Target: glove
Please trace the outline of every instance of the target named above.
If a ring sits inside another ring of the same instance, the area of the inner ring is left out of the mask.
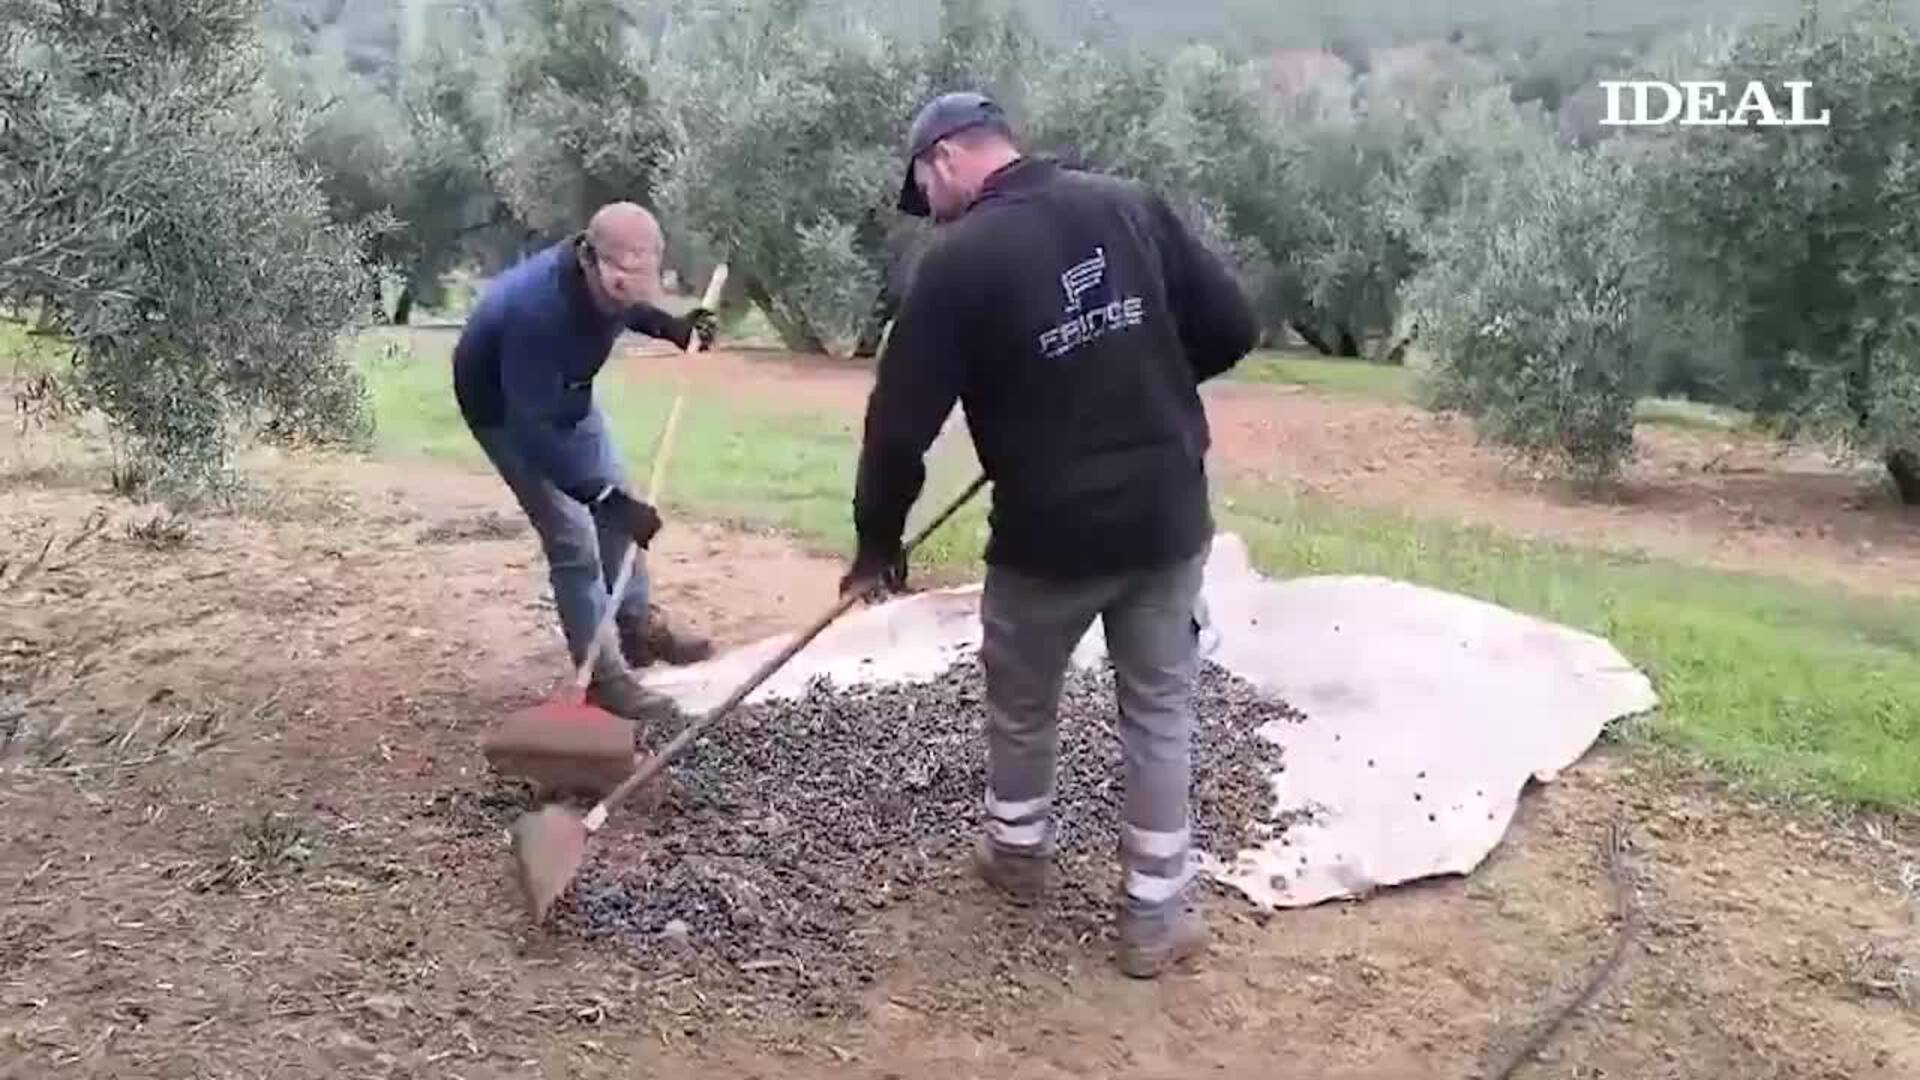
[[[875,601],[890,593],[903,592],[906,586],[907,566],[905,553],[895,548],[890,552],[862,546],[840,583],[841,596],[856,595],[868,601]]]
[[[596,519],[611,524],[631,537],[640,549],[645,550],[663,525],[662,519],[654,507],[648,503],[635,499],[617,487],[610,487],[589,505]]]
[[[716,337],[718,326],[718,318],[716,313],[704,307],[695,307],[684,317],[690,328],[691,337],[698,337],[700,352],[711,348]]]

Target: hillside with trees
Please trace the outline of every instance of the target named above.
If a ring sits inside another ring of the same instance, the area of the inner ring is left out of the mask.
[[[724,257],[737,269],[727,311],[758,308],[790,349],[872,354],[925,229],[891,211],[904,126],[915,104],[942,86],[985,86],[1013,109],[1038,149],[1158,185],[1232,263],[1261,308],[1269,340],[1384,364],[1420,357],[1432,404],[1473,414],[1490,437],[1598,483],[1613,475],[1632,446],[1634,400],[1675,393],[1748,410],[1785,436],[1812,437],[1883,460],[1903,496],[1920,501],[1920,361],[1915,360],[1908,107],[1920,87],[1912,12],[1888,3],[1659,3],[1291,4],[943,0],[899,7],[840,0],[278,0],[6,0],[0,11],[6,106],[0,160],[8,211],[3,298],[74,341],[73,384],[168,470],[189,458],[217,464],[226,426],[244,419],[351,434],[355,389],[329,343],[356,320],[408,321],[418,305],[438,305],[451,270],[487,274],[573,228],[600,201],[628,197],[659,208],[682,281]],[[1598,79],[1636,75],[1812,80],[1832,128],[1630,130],[1600,127]]]

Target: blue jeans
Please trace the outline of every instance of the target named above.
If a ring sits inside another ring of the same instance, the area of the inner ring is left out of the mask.
[[[631,539],[620,530],[599,525],[585,506],[566,495],[527,461],[504,428],[473,429],[473,435],[513,494],[537,533],[549,571],[549,579],[572,661],[576,667],[584,659],[588,646],[601,618]],[[620,605],[621,617],[644,618],[647,610],[648,578],[644,551],[639,553]],[[622,474],[602,416],[597,407],[584,423],[595,432],[605,474],[620,480]],[[595,676],[610,675],[626,668],[616,641],[604,643],[596,666]]]

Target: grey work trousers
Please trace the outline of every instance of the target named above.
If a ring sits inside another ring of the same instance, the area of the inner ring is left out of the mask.
[[[1049,580],[990,566],[984,586],[982,658],[987,682],[989,763],[985,804],[988,841],[994,851],[1010,855],[1051,856],[1055,849],[1052,821],[1058,747],[1058,706],[1071,653],[1098,615],[1114,667],[1125,784],[1121,853],[1127,907],[1141,915],[1162,915],[1184,902],[1194,877],[1188,809],[1194,685],[1199,666],[1199,593],[1206,555],[1150,571],[1081,581]]]

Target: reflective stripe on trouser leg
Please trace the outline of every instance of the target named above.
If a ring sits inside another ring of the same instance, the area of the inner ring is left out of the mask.
[[[1191,852],[1190,830],[1186,828],[1162,832],[1148,831],[1127,824],[1122,830],[1122,857],[1125,868],[1125,892],[1130,902],[1137,907],[1159,907],[1180,898],[1195,876]]]
[[[1099,606],[1099,594],[1087,585],[1044,581],[990,566],[980,602],[983,633],[981,656],[986,677],[988,764],[985,803],[988,838],[995,848],[1018,854],[1050,855],[1054,847],[1050,818],[1058,750],[1057,710],[1070,653],[1090,624]]]
[[[1015,851],[1036,851],[1048,849],[1051,845],[1050,820],[1053,797],[1052,791],[1033,799],[1011,802],[998,799],[990,786],[984,800],[987,817],[987,834],[997,847]]]
[[[1189,810],[1193,689],[1199,666],[1195,610],[1205,559],[1203,555],[1135,578],[1133,584],[1102,613],[1115,672],[1126,783],[1122,850],[1128,905],[1144,913],[1167,910],[1181,902],[1196,873],[1191,857]]]

